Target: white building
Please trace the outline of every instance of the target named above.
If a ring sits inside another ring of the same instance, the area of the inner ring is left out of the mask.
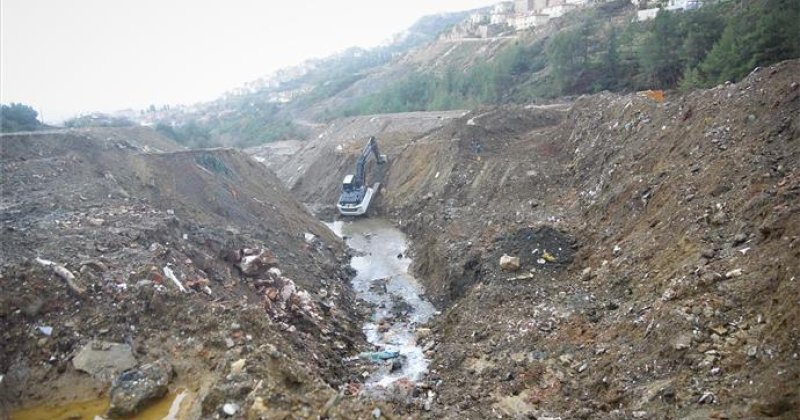
[[[691,10],[698,9],[701,5],[700,0],[668,0],[668,2],[665,9],[670,11]],[[658,12],[661,8],[657,7],[637,11],[637,21],[643,21],[653,19],[657,16]],[[639,6],[646,3],[645,0],[631,0],[632,4]]]
[[[508,21],[513,18],[514,8],[514,3],[510,2],[503,2],[495,5],[490,15],[489,23],[493,25],[512,24]]]
[[[699,0],[669,0],[666,9],[669,10],[691,10],[696,9],[700,7]]]
[[[515,16],[513,25],[516,30],[522,30],[527,29],[533,27],[540,26],[544,24],[548,21],[550,17],[542,14],[529,13]]]
[[[481,13],[474,13],[470,15],[469,20],[471,24],[476,25],[487,23],[489,20],[489,16]]]
[[[502,2],[497,4],[493,7],[492,14],[509,14],[513,12],[514,10],[514,3],[508,1],[506,2]]]
[[[660,8],[649,8],[651,9],[647,9],[639,10],[637,12],[637,21],[643,21],[653,19],[655,18]]]
[[[547,15],[551,18],[559,17],[570,11],[574,10],[578,7],[573,4],[562,4],[546,8],[541,11],[542,14]]]

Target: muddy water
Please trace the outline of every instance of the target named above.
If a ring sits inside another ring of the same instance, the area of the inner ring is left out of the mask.
[[[403,364],[401,369],[391,372],[387,369],[381,369],[368,379],[367,386],[386,386],[402,378],[412,381],[418,381],[427,370],[429,361],[424,357],[422,349],[416,342],[415,328],[428,321],[436,313],[433,305],[422,297],[424,290],[420,284],[408,271],[412,261],[406,255],[408,244],[406,236],[388,221],[374,218],[364,218],[351,221],[337,221],[327,225],[337,234],[346,239],[346,243],[358,253],[351,259],[351,266],[358,272],[352,282],[355,291],[360,298],[374,305],[374,311],[370,320],[362,327],[369,342],[383,350],[400,352]],[[389,318],[388,331],[379,331],[379,322]]]
[[[15,410],[10,413],[10,420],[55,420],[82,419],[105,420],[104,416],[109,406],[109,398],[105,396],[96,399],[71,402],[54,406],[44,405]],[[192,398],[192,393],[187,390],[179,389],[178,391],[169,393],[163,398],[147,407],[136,415],[125,419],[148,420],[177,420],[185,418]]]

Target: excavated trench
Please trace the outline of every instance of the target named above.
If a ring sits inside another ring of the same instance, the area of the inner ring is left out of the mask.
[[[424,296],[423,286],[408,272],[412,261],[406,254],[408,247],[407,237],[387,220],[374,218],[365,218],[351,221],[337,221],[327,224],[336,234],[345,239],[348,246],[357,252],[351,261],[351,267],[357,272],[351,283],[357,296],[372,305],[373,311],[368,321],[364,324],[363,329],[369,343],[375,346],[376,352],[398,352],[400,357],[388,359],[366,382],[367,390],[379,392],[398,380],[404,379],[413,382],[420,380],[427,371],[429,361],[425,358],[423,350],[417,342],[417,330],[437,312],[434,307]]]

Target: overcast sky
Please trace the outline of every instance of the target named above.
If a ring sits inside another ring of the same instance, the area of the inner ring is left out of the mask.
[[[374,46],[408,27],[420,17],[438,12],[464,10],[493,4],[500,0],[288,0],[282,1],[260,0],[0,0],[0,103],[21,102],[34,106],[47,122],[56,122],[82,112],[145,108],[150,104],[187,104],[215,99],[223,93],[267,74],[279,68],[297,64],[308,58],[323,57],[352,46]]]

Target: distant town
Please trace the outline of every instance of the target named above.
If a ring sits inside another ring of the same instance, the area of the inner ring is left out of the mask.
[[[469,20],[456,27],[449,35],[452,39],[467,38],[489,38],[507,35],[546,24],[551,19],[560,17],[570,12],[584,7],[609,2],[606,0],[518,0],[499,3],[486,11],[477,12],[470,15]],[[638,7],[637,19],[641,21],[655,18],[659,10],[690,10],[700,7],[700,0],[668,0],[664,1],[642,0],[631,0],[631,3]]]
[[[279,104],[289,102],[311,90],[311,84],[286,89],[284,83],[302,76],[316,69],[325,60],[321,59],[310,59],[298,65],[281,69],[271,74],[248,83],[241,87],[227,92],[215,106],[209,103],[186,105],[155,107],[143,110],[121,110],[110,115],[102,113],[85,114],[71,121],[73,126],[92,125],[119,125],[120,119],[126,119],[141,125],[152,126],[159,122],[175,122],[183,120],[185,116],[193,115],[195,120],[202,123],[214,118],[219,118],[233,111],[225,106],[226,100],[262,90],[268,97],[267,102]],[[519,32],[533,30],[546,24],[550,21],[580,9],[610,2],[616,0],[517,0],[498,3],[491,7],[484,8],[470,14],[468,18],[442,35],[440,39],[453,41],[486,40],[505,37],[515,37]],[[679,11],[699,8],[702,4],[701,0],[629,0],[638,9],[636,20],[643,21],[655,18],[659,10]],[[365,52],[360,48],[352,48],[335,55],[356,57]],[[406,34],[398,34],[396,38],[401,38]]]

